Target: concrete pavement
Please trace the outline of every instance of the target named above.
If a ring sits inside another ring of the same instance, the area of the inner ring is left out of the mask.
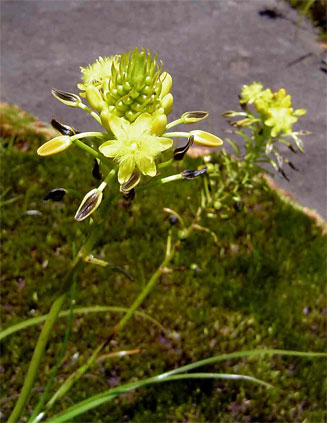
[[[326,218],[326,74],[320,70],[321,48],[317,40],[317,32],[308,21],[304,20],[300,29],[296,26],[299,16],[284,1],[274,0],[159,1],[37,0],[11,1],[1,1],[1,84],[2,100],[18,104],[45,121],[55,117],[60,121],[75,126],[79,130],[96,129],[98,124],[78,109],[71,109],[61,104],[51,96],[50,89],[55,88],[78,93],[76,85],[80,77],[79,66],[85,66],[99,56],[112,55],[141,45],[158,53],[174,80],[174,117],[188,110],[208,110],[211,118],[200,127],[213,131],[223,138],[228,125],[220,115],[223,111],[238,108],[238,95],[243,84],[258,80],[271,89],[285,88],[292,96],[295,108],[304,108],[309,111],[296,128],[312,131],[312,135],[304,138],[306,156],[297,155],[291,159],[301,172],[288,171],[290,183],[276,176],[276,182],[287,190],[292,192],[301,204],[315,209]],[[282,14],[284,18],[272,19],[258,15],[259,10],[276,7]],[[289,63],[306,55],[305,59],[288,67]]]

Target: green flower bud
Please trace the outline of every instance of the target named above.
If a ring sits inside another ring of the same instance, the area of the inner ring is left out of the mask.
[[[51,92],[54,97],[66,105],[70,106],[71,107],[78,107],[81,102],[81,101],[80,97],[75,94],[59,90],[52,89]]]
[[[190,124],[198,122],[208,117],[209,113],[204,111],[188,111],[190,112],[186,112],[181,116],[181,120],[182,118],[184,124]]]
[[[201,146],[208,147],[218,147],[222,145],[223,143],[222,139],[212,134],[205,131],[199,130],[193,130],[195,131],[190,131],[190,135],[194,135],[194,144]]]
[[[86,194],[84,198],[75,215],[75,220],[79,221],[83,221],[84,220],[88,217],[98,208],[101,203],[103,195],[102,191],[96,188]]]
[[[163,72],[160,76],[160,80],[162,84],[161,95],[163,97],[171,91],[172,85],[172,79],[171,75],[167,72]]]
[[[167,123],[167,116],[164,114],[162,114],[154,118],[152,125],[152,133],[159,136],[162,135],[165,131]]]
[[[105,107],[105,103],[101,94],[100,90],[94,85],[90,85],[85,88],[86,98],[88,102],[92,108],[99,112]]]
[[[59,153],[63,151],[69,147],[72,143],[69,136],[62,135],[54,138],[48,141],[38,148],[37,153],[38,155],[43,156],[47,156]]]
[[[162,99],[162,106],[164,109],[165,114],[167,115],[171,113],[173,105],[173,98],[172,94],[168,93],[170,94],[165,95]]]

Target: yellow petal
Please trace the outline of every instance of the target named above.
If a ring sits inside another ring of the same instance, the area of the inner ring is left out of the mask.
[[[126,157],[120,164],[119,167],[118,178],[119,182],[121,185],[127,182],[130,178],[135,168],[135,162],[134,158],[130,157]]]
[[[119,149],[119,147],[116,142],[112,140],[113,141],[109,140],[111,141],[107,141],[100,146],[99,149],[99,150],[104,156],[109,157],[114,157],[116,156]]]
[[[110,128],[113,133],[117,139],[126,137],[126,133],[123,127],[130,124],[122,118],[120,118],[117,116],[113,114],[111,114],[109,118],[109,122]]]
[[[133,129],[139,134],[145,132],[150,132],[152,126],[153,120],[152,116],[148,113],[142,113],[135,121],[132,125]]]
[[[195,131],[190,131],[190,135],[194,135],[194,144],[201,146],[208,147],[217,147],[222,145],[223,144],[223,140],[216,136],[212,134],[205,131],[199,130],[193,130]]]
[[[156,175],[156,166],[154,160],[146,156],[142,156],[137,158],[137,162],[136,163],[140,171],[145,175],[147,175],[153,177]]]
[[[37,154],[41,156],[46,156],[56,154],[61,152],[68,148],[71,144],[72,143],[69,136],[59,136],[50,140],[37,149]]]

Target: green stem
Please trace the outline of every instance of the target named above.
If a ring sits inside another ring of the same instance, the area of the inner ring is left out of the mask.
[[[100,159],[98,160],[104,161],[104,156],[95,150],[94,149],[83,142],[77,139],[74,142],[74,144],[78,146],[80,148],[86,151],[90,154],[96,158]]]
[[[8,423],[15,423],[19,418],[28,400],[38,372],[44,352],[47,343],[51,332],[68,293],[64,293],[56,299],[51,308],[41,333],[39,337],[38,342],[34,351],[33,355],[24,383],[21,393],[15,407],[8,420]]]
[[[73,141],[80,140],[78,139],[91,137],[102,138],[107,138],[107,134],[100,132],[96,132],[92,131],[94,132],[87,132],[79,133],[70,137],[70,140]]]
[[[72,264],[71,269],[64,281],[61,294],[54,302],[49,312],[36,345],[22,389],[18,400],[9,418],[8,423],[15,423],[21,415],[26,405],[35,381],[44,353],[46,346],[55,323],[74,279],[83,266],[82,257],[89,255],[93,247],[101,235],[103,228],[103,223],[92,226],[92,231]]]
[[[166,129],[169,129],[182,123],[183,123],[183,119],[181,118],[178,119],[173,121],[166,125]]]
[[[33,422],[44,405],[47,399],[49,392],[57,374],[65,352],[67,347],[68,341],[71,331],[73,318],[73,314],[74,302],[76,295],[76,277],[74,277],[74,281],[72,286],[72,290],[70,302],[71,302],[70,306],[69,315],[67,321],[67,325],[64,338],[63,344],[60,352],[55,366],[52,372],[49,380],[42,395],[37,404],[28,422],[29,423]]]
[[[180,137],[189,138],[190,134],[191,133],[185,132],[167,132],[163,134],[162,137]]]
[[[101,125],[102,125],[100,116],[95,112],[83,103],[79,103],[78,107],[87,112]]]
[[[155,285],[158,279],[174,256],[175,248],[172,248],[171,241],[171,231],[169,231],[167,242],[165,258],[154,274],[152,276],[147,284],[123,317],[114,328],[105,341],[96,348],[87,362],[74,373],[70,375],[59,389],[53,396],[46,405],[46,410],[49,410],[53,406],[57,399],[61,398],[80,378],[89,368],[90,366],[94,364],[99,354],[108,344],[117,333],[123,329],[126,324],[134,314],[138,308],[149,294]]]

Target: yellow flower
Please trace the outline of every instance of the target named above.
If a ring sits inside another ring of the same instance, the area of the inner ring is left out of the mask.
[[[99,147],[100,152],[107,157],[114,158],[119,164],[118,180],[120,184],[126,183],[134,172],[136,167],[141,173],[152,177],[156,175],[156,169],[155,158],[162,152],[172,147],[173,141],[169,138],[156,136],[152,131],[153,119],[151,115],[147,113],[143,113],[132,123],[115,115],[111,115],[109,119],[110,128],[116,139],[107,141]]]
[[[287,134],[292,131],[292,126],[298,119],[293,113],[293,108],[271,107],[273,108],[269,108],[267,112],[269,117],[265,122],[266,126],[272,127],[271,135],[274,137],[280,132]]]
[[[85,89],[89,85],[98,85],[102,84],[104,80],[111,77],[111,68],[112,64],[116,57],[117,56],[107,57],[102,58],[101,55],[95,62],[89,65],[85,68],[81,67],[82,77],[83,84],[78,84],[79,89]]]
[[[241,93],[241,103],[247,103],[252,104],[256,98],[257,97],[261,94],[263,86],[260,82],[254,82],[250,85],[243,85],[243,87]]]

